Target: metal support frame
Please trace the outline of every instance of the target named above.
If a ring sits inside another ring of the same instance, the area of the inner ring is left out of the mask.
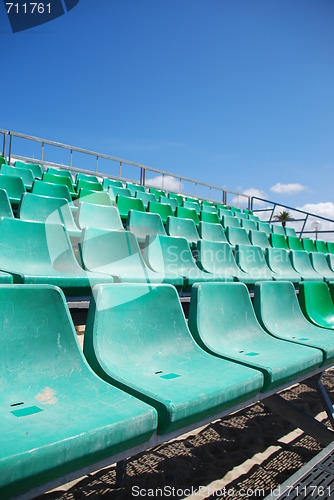
[[[321,400],[332,426],[334,427],[334,409],[330,399],[326,390],[322,382],[323,372],[309,379],[305,382],[308,386],[316,390]]]
[[[118,462],[117,461],[116,468],[116,477],[115,486],[116,488],[120,488],[125,486],[126,476],[127,460],[125,459]]]

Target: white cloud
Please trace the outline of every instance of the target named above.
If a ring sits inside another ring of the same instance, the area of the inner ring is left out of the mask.
[[[299,183],[293,183],[283,184],[279,182],[278,182],[270,188],[271,191],[278,194],[283,194],[292,195],[307,190],[307,187]]]
[[[257,188],[249,188],[242,191],[242,194],[246,195],[250,197],[254,196],[259,198],[263,198],[266,199],[267,195],[264,191]],[[247,199],[241,196],[235,196],[231,201],[232,204],[245,203],[246,200]],[[260,206],[264,205],[265,203],[259,200],[254,200],[253,205]]]
[[[177,193],[182,192],[183,188],[183,184],[178,178],[171,176],[165,175],[167,176],[159,175],[155,177],[150,179],[147,179],[145,184],[148,186],[155,187],[159,189],[162,189],[166,191],[179,192]]]
[[[308,212],[334,220],[334,203],[330,202],[320,202],[322,203],[313,204],[309,203],[302,206],[303,207],[298,207],[298,209]]]
[[[321,216],[330,219],[334,221],[334,203],[330,202],[321,202],[316,204],[309,203],[297,208],[300,210],[314,214],[315,214],[315,217],[309,217],[305,230],[313,231],[311,234],[305,234],[305,236],[314,237],[313,232],[315,229],[315,223],[317,224],[319,231],[334,231],[334,222],[326,221],[321,219],[317,219],[317,216]],[[323,239],[329,241],[334,241],[334,233],[319,233],[319,239]],[[318,221],[318,223],[315,222]]]

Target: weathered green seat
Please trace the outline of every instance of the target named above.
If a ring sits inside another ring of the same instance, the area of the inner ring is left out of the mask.
[[[333,363],[334,357],[334,337],[332,332],[316,326],[311,323],[306,319],[301,310],[298,301],[293,284],[290,282],[264,282],[255,284],[254,301],[254,307],[257,317],[263,328],[276,337],[299,344],[320,349],[323,354],[323,364]]]
[[[169,204],[174,212],[175,212],[178,205],[178,203],[177,199],[173,198],[170,198],[166,196],[160,196],[159,201],[161,203]]]
[[[7,217],[12,218],[14,217],[12,208],[7,194],[6,190],[2,189],[0,189],[0,218]]]
[[[264,221],[258,221],[257,224],[258,231],[261,231],[266,233],[268,237],[271,233],[271,227],[269,223]]]
[[[167,218],[166,231],[169,236],[177,237],[181,237],[186,239],[191,249],[196,249],[197,243],[200,238],[197,229],[193,220],[191,219],[184,219],[176,217],[171,216]]]
[[[260,220],[259,217],[251,213],[248,213],[248,220],[251,220],[255,222],[256,224],[257,226],[257,224]]]
[[[149,192],[155,195],[157,201],[158,199],[159,201],[160,196],[166,196],[166,192],[163,190],[158,189],[151,187],[149,188]],[[149,184],[149,181],[148,182]]]
[[[76,185],[79,181],[80,180],[84,180],[89,182],[98,183],[99,183],[99,180],[97,176],[92,174],[87,174],[79,172],[76,175],[75,181]]]
[[[64,296],[58,288],[46,285],[42,286],[11,285],[0,287],[1,313],[1,333],[0,340],[1,362],[1,377],[0,414],[1,424],[0,447],[0,498],[5,499],[20,496],[55,480],[62,485],[61,478],[68,477],[87,467],[94,471],[98,463],[141,444],[145,446],[157,427],[157,415],[153,408],[103,381],[93,373],[80,351],[76,334]],[[33,494],[29,493],[28,498],[36,497],[38,490]]]
[[[232,280],[239,281],[249,284],[254,284],[255,280],[251,276],[244,272],[237,266],[233,253],[229,244],[227,243],[204,240],[200,240],[198,244],[198,251],[196,254],[196,258],[198,267],[206,272],[209,272],[218,276],[225,277],[227,282]]]
[[[132,210],[140,211],[145,212],[145,208],[143,203],[141,199],[137,198],[132,198],[127,196],[117,195],[116,201],[118,210],[121,218],[122,220],[126,220],[128,216],[129,211]]]
[[[126,184],[126,188],[130,190],[131,196],[135,197],[137,191],[145,193],[145,187],[142,185],[134,183],[128,182]]]
[[[280,249],[278,248],[289,250],[288,244],[285,236],[280,234],[275,233],[271,233],[269,237],[269,240],[273,248],[275,248]]]
[[[242,212],[241,208],[233,206],[230,207],[233,215],[236,215],[238,213],[242,213]]]
[[[66,169],[60,169],[52,167],[49,167],[47,170],[48,173],[56,175],[59,175],[70,178],[71,180],[72,181],[73,181],[72,172]]]
[[[197,227],[199,226],[199,218],[195,209],[178,206],[176,210],[176,217],[184,219],[192,219]]]
[[[32,189],[32,193],[37,195],[53,197],[60,198],[65,198],[72,209],[74,206],[70,192],[66,185],[56,184],[43,181],[36,179],[34,182]]]
[[[15,209],[19,204],[21,200],[22,194],[27,193],[22,180],[20,177],[16,177],[0,174],[0,189],[4,189],[7,193],[10,203]]]
[[[262,329],[255,315],[247,288],[243,283],[207,283],[203,284],[195,284],[192,288],[188,324],[192,334],[198,344],[208,352],[259,370],[264,374],[264,385],[262,391],[265,392],[284,385],[314,370],[322,364],[323,358],[322,353],[317,349],[313,349],[275,338]]]
[[[195,210],[198,216],[200,215],[200,207],[199,203],[195,202],[189,201],[187,199],[183,201],[183,205],[182,205],[184,208],[191,209]]]
[[[328,250],[326,242],[322,240],[315,240],[315,245],[318,253],[319,252],[324,254],[328,254]]]
[[[324,279],[322,275],[315,271],[311,263],[308,252],[304,251],[292,250],[290,252],[290,257],[292,264],[294,268],[304,281],[321,281]]]
[[[279,224],[272,224],[272,233],[276,235],[280,235],[285,237],[285,231],[283,226]]]
[[[184,238],[178,237],[162,236],[159,235],[155,236],[148,236],[143,254],[145,260],[150,268],[159,273],[176,273],[184,278],[184,285],[185,289],[189,289],[195,282],[222,281],[228,280],[227,278],[204,272],[195,264],[188,242]]]
[[[240,224],[243,219],[248,219],[248,218],[247,214],[246,214],[242,212],[236,212],[233,210],[232,209],[232,214],[238,218]]]
[[[144,205],[146,211],[148,209],[148,205],[150,201],[154,203],[156,199],[154,195],[149,193],[138,191],[136,191],[135,196],[136,198],[141,199]]]
[[[200,213],[200,221],[202,221],[208,223],[216,224],[220,224],[220,220],[218,216],[217,212],[213,212],[205,211],[202,210]]]
[[[14,283],[35,284],[50,284],[59,286],[69,296],[90,295],[91,288],[96,284],[103,283],[109,283],[113,281],[111,277],[99,274],[88,273],[79,266],[75,256],[68,236],[64,227],[58,224],[46,224],[39,222],[29,222],[18,219],[7,219],[0,220],[0,269],[13,275]]]
[[[24,185],[26,189],[27,190],[31,191],[34,180],[35,179],[31,170],[27,169],[22,169],[18,167],[14,167],[7,165],[2,165],[1,170],[1,174],[11,176],[17,177],[21,177],[23,181]]]
[[[119,180],[112,179],[105,177],[104,177],[102,182],[102,186],[104,190],[108,190],[109,186],[123,188],[123,183]]]
[[[218,215],[217,211],[217,207],[213,204],[207,204],[202,201],[201,208],[202,211],[212,213],[216,213]]]
[[[145,243],[146,237],[149,235],[166,235],[166,233],[160,217],[158,214],[141,212],[136,210],[130,210],[128,216],[126,228],[133,233],[136,237],[138,242],[141,244]]]
[[[240,223],[237,217],[228,215],[223,215],[222,218],[222,223],[225,229],[227,229],[227,227],[231,227],[240,228]]]
[[[334,242],[328,241],[327,243],[328,253],[333,254],[334,254]]]
[[[30,193],[27,193],[23,195],[18,211],[18,217],[22,220],[29,221],[42,222],[46,224],[63,224],[73,244],[77,244],[80,241],[81,231],[76,225],[70,208],[66,199],[46,197]]]
[[[288,246],[291,250],[304,250],[301,240],[301,239],[296,236],[287,236],[287,240]]]
[[[299,303],[304,314],[308,320],[318,326],[334,330],[334,306],[329,289],[326,283],[322,282],[304,282],[299,285],[299,296],[298,294]]]
[[[242,219],[241,222],[241,227],[247,231],[257,231],[257,226],[256,222],[248,219]]]
[[[229,242],[232,246],[235,246],[239,244],[244,245],[251,245],[251,243],[248,237],[246,230],[240,227],[237,227],[227,226],[226,233],[227,238]]]
[[[129,189],[121,187],[115,186],[109,186],[108,188],[108,192],[111,197],[111,199],[116,201],[118,195],[120,195],[124,197],[131,197],[131,193]]]
[[[186,199],[187,201],[195,203],[200,204],[200,201],[197,197],[187,196],[186,195]]]
[[[81,188],[79,192],[79,196],[78,200],[79,202],[83,202],[91,204],[103,205],[108,206],[113,206],[116,204],[115,203],[111,198],[108,192],[106,191],[93,191],[83,188]]]
[[[287,227],[286,225],[285,230],[285,235],[288,237],[297,237],[297,235],[295,229],[292,227]]]
[[[217,212],[218,210],[218,215],[221,221],[223,217],[224,216],[228,216],[232,217],[232,213],[230,209],[227,207],[220,207],[219,205]]]
[[[27,163],[20,161],[16,161],[15,163],[15,167],[19,167],[18,168],[31,170],[33,174],[36,179],[42,179],[43,173],[42,167],[38,164],[34,163]]]
[[[168,198],[172,199],[176,199],[178,203],[178,205],[182,205],[183,201],[183,196],[180,194],[175,193],[171,192],[168,193]]]
[[[217,202],[217,204],[211,200],[202,199],[201,202],[202,206],[203,205],[214,207],[215,207],[215,209],[218,204]]]
[[[250,230],[249,234],[249,238],[251,242],[251,244],[259,247],[263,249],[263,250],[270,247],[270,245],[268,237],[266,233],[262,231],[256,231]]]
[[[326,256],[324,253],[314,252],[310,252],[309,255],[310,260],[312,265],[316,272],[320,274],[325,280],[326,281],[334,281],[334,273],[332,269],[330,267]]]
[[[281,280],[290,281],[294,283],[299,283],[302,278],[295,270],[292,266],[288,251],[284,249],[268,248],[265,251],[265,255],[269,268],[273,271],[274,275],[273,276],[275,280]]]
[[[89,310],[84,342],[84,353],[92,368],[104,379],[138,397],[156,408],[158,412],[158,434],[166,434],[193,425],[254,397],[259,393],[263,384],[263,376],[257,371],[210,355],[202,350],[194,341],[189,331],[176,290],[172,286],[160,285],[153,286],[141,285],[116,284],[111,286],[95,287]]]
[[[315,245],[314,241],[309,238],[302,238],[302,244],[305,251],[310,252],[317,252],[317,249]]]
[[[250,245],[236,245],[236,260],[239,267],[246,273],[251,277],[253,282],[260,281],[272,280],[274,276],[266,261],[263,250],[259,247],[254,246]]]
[[[163,223],[166,224],[169,216],[173,216],[174,214],[172,208],[169,204],[165,204],[154,201],[150,201],[148,205],[148,212],[159,214]]]
[[[5,157],[4,156],[0,156],[0,168],[3,164],[7,164],[7,161]]]
[[[124,230],[119,214],[118,209],[114,206],[105,206],[81,202],[79,205],[79,209],[77,214],[76,221],[80,229],[87,227],[96,227],[109,230],[117,230],[121,231]]]
[[[76,191],[79,195],[81,189],[83,189],[91,191],[101,191],[103,190],[102,183],[101,185],[98,181],[96,182],[91,181],[83,179],[79,179],[76,185]]]
[[[225,234],[224,230],[221,224],[214,224],[200,221],[199,228],[199,234],[201,239],[212,241],[219,241],[227,243],[226,235]]]
[[[47,182],[57,184],[66,185],[68,188],[71,195],[72,199],[77,199],[78,195],[75,191],[72,179],[66,176],[53,174],[47,172],[45,173],[44,173],[42,178],[43,182]]]
[[[128,231],[109,231],[91,227],[83,229],[82,238],[79,246],[81,259],[85,269],[89,270],[96,273],[104,273],[114,277],[116,281],[132,283],[169,283],[182,288],[183,282],[182,277],[173,272],[166,272],[158,273],[146,266],[134,234]]]

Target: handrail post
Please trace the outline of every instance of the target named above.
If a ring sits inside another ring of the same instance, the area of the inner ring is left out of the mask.
[[[277,205],[276,203],[275,203],[272,210],[269,221],[269,223],[272,221],[275,209]]]
[[[195,184],[195,196],[197,196],[197,181]]]
[[[97,155],[96,160],[96,173],[98,173],[98,161],[99,157]]]
[[[2,156],[5,157],[6,149],[6,137],[7,133],[4,133],[3,144],[3,152]]]
[[[12,141],[13,137],[11,133],[12,132],[9,132],[10,136],[9,152],[8,164],[10,165],[11,161],[12,144]]]
[[[43,161],[44,153],[44,142],[42,142],[41,158],[42,162]]]
[[[181,177],[179,180],[179,192],[183,191],[182,190],[181,188],[182,182]]]
[[[249,210],[253,211],[254,196],[253,198],[253,195],[250,199],[249,197],[250,206]]]
[[[142,185],[145,186],[146,178],[146,170],[143,166],[143,172],[142,181]]]
[[[223,192],[223,196],[222,201],[225,206],[227,203],[226,204],[227,200],[227,194],[225,190]]]
[[[309,214],[306,215],[301,231],[300,230],[300,234],[299,237],[301,238],[306,225],[307,219],[308,221]]]
[[[162,190],[164,190],[164,186],[165,174],[163,174],[162,177]]]
[[[72,161],[73,151],[71,148],[70,153],[70,167],[72,167]]]
[[[119,177],[123,176],[121,175],[122,169],[122,162],[120,162],[119,175]]]
[[[210,186],[210,200],[212,200],[212,189]]]

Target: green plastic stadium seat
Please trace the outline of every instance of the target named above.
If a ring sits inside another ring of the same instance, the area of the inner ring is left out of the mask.
[[[166,224],[169,216],[173,216],[174,214],[172,208],[169,204],[165,204],[154,201],[150,201],[148,205],[148,212],[159,214],[163,223]]]
[[[294,268],[304,281],[321,281],[324,279],[322,275],[315,271],[311,263],[308,252],[304,251],[292,250],[290,252],[290,257],[292,264]]]
[[[18,212],[18,217],[22,220],[29,221],[42,222],[46,224],[63,224],[72,242],[76,244],[80,241],[81,231],[77,226],[74,221],[72,213],[66,199],[46,197],[30,193],[26,193],[22,197]]]
[[[166,231],[169,236],[177,237],[181,237],[186,239],[191,249],[196,249],[197,243],[200,238],[197,229],[193,220],[191,219],[184,219],[171,216],[167,218]]]
[[[7,161],[5,157],[1,156],[0,157],[0,168],[3,164],[7,164]]]
[[[271,233],[271,227],[269,223],[267,222],[262,221],[258,221],[257,224],[258,231],[261,231],[266,233],[268,237]]]
[[[78,180],[83,180],[94,183],[99,183],[99,180],[97,176],[96,175],[81,173],[81,172],[76,174],[75,182],[76,184],[80,181]]]
[[[1,174],[10,176],[21,177],[23,181],[24,185],[26,189],[27,190],[31,191],[34,180],[35,179],[31,170],[27,169],[23,169],[16,167],[12,167],[8,165],[2,165],[1,170]]]
[[[247,219],[248,221],[248,217],[247,214],[239,212],[236,212],[232,211],[233,215],[237,217],[239,221],[240,225],[243,219]]]
[[[323,360],[322,354],[319,350],[294,344],[274,337],[265,332],[260,325],[255,315],[247,288],[243,283],[206,283],[204,284],[195,284],[192,288],[188,325],[197,343],[208,352],[259,370],[264,374],[264,381],[263,392],[272,390],[296,379],[319,367]]]
[[[242,219],[241,222],[241,227],[247,231],[257,231],[257,226],[256,222],[248,219]]]
[[[226,278],[203,272],[195,263],[188,243],[185,238],[178,237],[162,236],[151,236],[147,238],[146,244],[143,255],[146,262],[153,270],[159,273],[176,273],[184,278],[184,285],[187,290],[196,282],[221,281],[226,281]]]
[[[129,189],[121,187],[113,186],[109,186],[108,188],[108,192],[111,198],[111,199],[116,201],[117,196],[120,195],[124,197],[131,197],[131,193]]]
[[[226,230],[226,235],[229,242],[232,246],[235,246],[239,244],[244,245],[251,245],[251,243],[248,237],[246,230],[242,228],[238,227],[234,227],[228,226]]]
[[[104,273],[113,276],[116,281],[134,283],[168,283],[182,287],[183,283],[183,279],[174,272],[168,273],[157,273],[148,268],[143,259],[141,252],[134,234],[128,231],[109,231],[97,228],[90,227],[83,230],[80,245],[80,255],[85,269],[89,270],[96,273]]]
[[[195,209],[183,207],[178,206],[176,212],[176,217],[180,218],[191,219],[193,220],[196,226],[199,226],[199,218]]]
[[[310,252],[309,255],[310,260],[312,265],[316,272],[318,272],[325,280],[326,281],[334,281],[334,273],[331,269],[325,254],[317,252]]]
[[[218,216],[217,212],[217,209],[215,205],[207,204],[206,204],[202,202],[201,209],[203,212],[216,213]]]
[[[261,281],[272,280],[274,276],[266,261],[263,250],[259,247],[254,246],[250,245],[236,245],[236,260],[239,267],[253,279],[253,282],[257,281]]]
[[[334,254],[334,242],[327,242],[328,253],[333,254]]]
[[[69,296],[90,295],[91,289],[95,284],[112,282],[112,278],[101,274],[95,274],[86,272],[79,266],[75,256],[68,236],[64,227],[58,224],[46,224],[38,222],[29,222],[17,219],[3,219],[0,223],[0,269],[13,275],[14,283],[35,284],[50,284],[59,286]]]
[[[178,203],[178,205],[182,205],[183,203],[183,196],[180,194],[169,192],[168,194],[168,198],[172,199],[176,199]]]
[[[104,379],[157,408],[158,414],[158,434],[166,434],[200,422],[257,395],[263,384],[263,376],[257,371],[210,355],[202,350],[191,337],[176,290],[172,286],[160,285],[155,286],[116,284],[111,286],[95,287],[89,311],[84,343],[84,353],[92,368]]]
[[[197,202],[187,201],[189,200],[184,200],[183,205],[184,208],[196,210],[195,211],[198,216],[200,215],[200,206]]]
[[[60,175],[51,174],[47,172],[43,174],[42,180],[45,182],[53,183],[57,184],[66,185],[68,188],[70,192],[72,199],[77,199],[78,195],[75,191],[74,186],[72,181],[69,177]]]
[[[93,373],[80,351],[76,334],[64,296],[58,288],[51,286],[0,286],[1,303],[6,304],[1,313],[2,324],[0,342],[2,369],[0,418],[2,429],[0,440],[0,497],[4,499],[16,497],[84,468],[90,467],[119,453],[147,442],[157,427],[157,412],[151,407],[103,381]],[[29,498],[37,496],[29,494]]]
[[[63,169],[59,169],[51,167],[50,166],[47,170],[47,174],[48,173],[56,175],[59,175],[70,178],[72,182],[73,180],[73,179],[71,171]]]
[[[241,208],[232,206],[230,207],[233,215],[236,215],[238,213],[242,213],[242,212]]]
[[[288,251],[284,249],[268,248],[265,251],[265,255],[269,268],[273,271],[275,280],[281,280],[290,281],[294,283],[298,283],[301,281],[301,277],[295,270],[292,266]]]
[[[281,235],[285,237],[285,231],[283,226],[278,224],[272,224],[272,233],[276,235]]]
[[[156,199],[154,195],[149,193],[138,191],[136,191],[135,196],[136,198],[141,199],[144,205],[146,211],[148,209],[148,205],[150,201],[154,203]]]
[[[291,250],[304,250],[303,248],[301,239],[295,236],[287,236],[287,240],[288,246]]]
[[[212,241],[219,241],[227,243],[227,241],[225,233],[223,228],[221,224],[214,224],[206,222],[201,221],[199,225],[199,234],[201,239]]]
[[[43,173],[42,167],[38,164],[34,163],[25,163],[20,161],[16,161],[14,166],[23,169],[27,169],[32,171],[33,175],[36,179],[42,179]]]
[[[254,307],[257,317],[263,328],[276,337],[281,339],[311,347],[316,348],[321,350],[323,355],[323,364],[333,363],[334,357],[334,337],[332,332],[316,326],[309,322],[303,314],[299,305],[293,284],[291,282],[284,281],[280,282],[264,282],[255,284],[254,301]]]
[[[7,193],[4,189],[0,189],[0,218],[7,217],[12,218],[14,217],[13,212]]]
[[[93,205],[82,201],[79,205],[79,209],[77,214],[76,221],[80,229],[84,229],[86,227],[96,227],[109,230],[116,230],[120,231],[124,230],[119,214],[118,209],[113,206],[109,206]]]
[[[117,195],[116,202],[117,200],[117,207],[119,211],[120,216],[122,220],[126,220],[128,216],[129,211],[132,210],[140,211],[145,212],[145,208],[143,203],[141,199],[128,197],[127,196]]]
[[[263,250],[270,247],[270,245],[267,234],[265,232],[261,231],[255,231],[251,230],[249,233],[249,238],[251,242],[251,244],[259,247],[263,249]]]
[[[103,189],[102,184],[101,184],[98,182],[93,182],[83,179],[79,179],[76,185],[76,191],[79,195],[80,190],[83,189],[93,191],[102,191]]]
[[[104,191],[94,191],[88,190],[84,188],[81,188],[79,192],[79,196],[78,201],[87,203],[100,205],[111,206],[115,205],[115,203],[111,198],[108,192]]]
[[[318,326],[334,330],[334,307],[330,292],[326,283],[322,282],[304,282],[299,285],[299,293],[298,298],[302,310],[307,319]]]
[[[200,269],[216,275],[228,278],[226,281],[231,281],[231,279],[249,284],[254,284],[255,280],[249,275],[241,270],[237,265],[231,249],[228,243],[208,241],[206,240],[201,240],[198,244],[198,251],[196,254],[197,263]]]
[[[108,190],[109,186],[123,188],[123,183],[119,180],[112,179],[105,177],[104,177],[102,182],[102,186],[104,190]]]
[[[249,213],[248,216],[248,220],[251,220],[257,223],[258,222],[260,221],[259,217],[255,215]]]
[[[216,224],[220,224],[220,220],[217,213],[215,212],[202,211],[200,213],[200,221],[202,221],[208,223]]]
[[[315,245],[318,253],[319,252],[324,254],[328,254],[328,250],[326,242],[322,240],[315,240]]]
[[[173,198],[170,198],[166,196],[160,196],[159,201],[160,203],[169,204],[174,213],[178,205],[177,199]]]
[[[126,188],[130,190],[131,196],[135,197],[137,191],[145,193],[145,187],[142,185],[134,183],[127,182],[126,184]]]
[[[237,217],[234,216],[224,215],[222,217],[222,223],[224,227],[224,228],[231,227],[240,228],[240,223]]]
[[[315,245],[314,241],[309,238],[302,238],[302,244],[305,251],[310,252],[317,252],[317,249]]]
[[[201,204],[204,206],[205,205],[211,207],[209,206],[214,207],[216,208],[216,204],[213,201],[209,200],[201,200]]]
[[[295,229],[292,227],[285,227],[285,235],[288,237],[297,237],[297,235]]]
[[[232,213],[230,209],[227,207],[221,208],[223,207],[218,207],[218,215],[221,220],[223,217],[224,216],[228,216],[232,217]]]
[[[280,234],[275,233],[271,233],[269,237],[269,240],[273,248],[279,248],[289,250],[289,249],[286,237]]]
[[[200,204],[200,200],[196,197],[187,196],[186,199],[186,200],[190,202],[197,203],[199,206]]]
[[[160,196],[166,196],[166,192],[163,190],[158,189],[150,187],[149,190],[149,192],[155,195],[157,201],[158,199],[159,201]]]
[[[74,206],[70,192],[67,186],[64,185],[51,183],[35,179],[32,189],[32,193],[37,195],[53,197],[60,198],[65,198],[72,209]]]
[[[14,208],[18,206],[21,200],[22,195],[26,192],[22,179],[19,177],[14,177],[0,174],[0,189],[4,189],[7,193],[9,200],[11,204]]]
[[[166,234],[161,218],[158,214],[151,213],[147,213],[134,210],[130,210],[128,216],[126,228],[133,233],[136,237],[138,242],[141,244],[145,243],[146,237],[149,235],[166,235]]]

